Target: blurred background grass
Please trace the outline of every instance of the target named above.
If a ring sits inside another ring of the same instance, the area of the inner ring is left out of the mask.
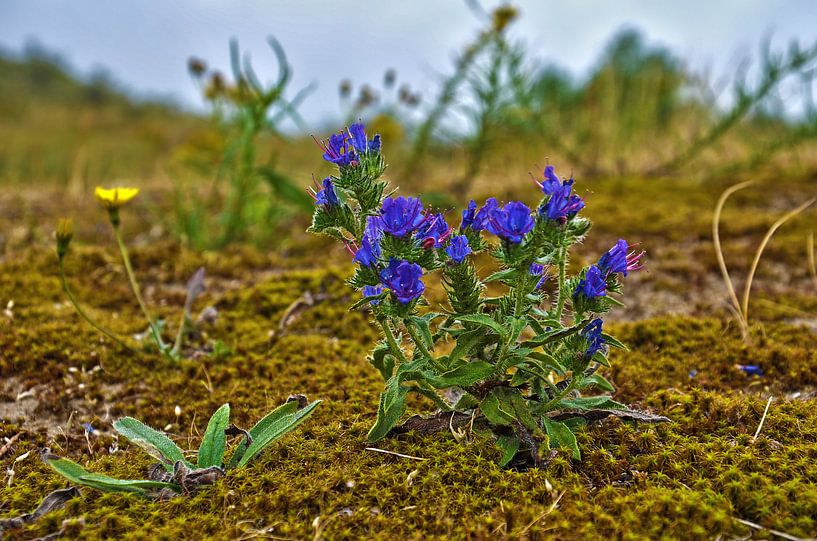
[[[489,9],[470,1],[466,3],[476,16],[473,34],[459,48],[433,94],[421,95],[415,82],[401,79],[399,70],[386,70],[381,81],[359,84],[344,79],[339,85],[337,119],[310,127],[297,112],[314,88],[293,88],[285,47],[270,39],[271,50],[254,50],[253,58],[275,58],[279,73],[256,73],[249,53],[234,42],[229,45],[231,67],[216,69],[192,55],[187,69],[207,108],[198,112],[168,101],[141,98],[106,75],[79,77],[59,53],[30,45],[17,54],[5,51],[0,59],[0,185],[6,197],[7,218],[26,216],[31,224],[51,223],[58,215],[81,212],[95,184],[135,184],[149,191],[145,220],[196,249],[219,248],[238,241],[276,247],[307,222],[311,203],[303,196],[312,179],[330,172],[310,136],[325,137],[329,128],[360,119],[383,134],[390,175],[403,188],[422,192],[426,201],[446,209],[463,205],[468,197],[526,198],[530,193],[530,174],[536,175],[548,161],[563,175],[574,174],[604,202],[614,203],[601,187],[622,178],[656,209],[675,208],[680,192],[702,190],[711,205],[724,187],[747,178],[784,179],[797,185],[795,192],[757,196],[777,210],[807,191],[817,173],[817,116],[812,97],[817,55],[817,43],[792,42],[785,46],[757,38],[756,52],[747,51],[725,82],[693,70],[680,53],[652,43],[639,30],[623,29],[610,39],[587,75],[580,77],[541,57],[509,31],[525,16],[509,3]],[[618,212],[608,216],[624,230],[632,229]],[[643,227],[667,229],[663,219]],[[691,210],[708,218],[710,209]]]

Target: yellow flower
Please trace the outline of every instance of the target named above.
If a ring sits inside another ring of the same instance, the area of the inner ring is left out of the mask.
[[[108,188],[96,187],[95,192],[95,196],[100,203],[108,210],[117,210],[126,204],[139,193],[139,189],[131,187],[122,187]]]

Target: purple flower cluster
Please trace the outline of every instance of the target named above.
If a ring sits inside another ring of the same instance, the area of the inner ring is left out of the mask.
[[[427,217],[425,221],[419,225],[415,238],[420,241],[421,245],[426,249],[442,247],[445,242],[451,235],[451,229],[448,225],[442,213],[438,213]]]
[[[585,278],[581,279],[574,292],[574,296],[582,295],[589,299],[606,295],[608,281],[613,274],[619,273],[626,276],[629,271],[637,270],[643,267],[641,259],[645,252],[628,252],[629,245],[621,238],[612,248],[603,254],[597,263],[588,268]]]
[[[464,231],[470,229],[477,232],[487,230],[502,239],[514,244],[520,244],[527,233],[533,229],[535,222],[530,209],[523,203],[516,201],[512,201],[501,207],[495,198],[489,198],[483,207],[478,210],[474,201],[470,201],[467,208],[463,211],[460,229]]]
[[[423,272],[422,268],[417,264],[402,260],[391,258],[387,267],[382,270],[380,274],[380,279],[385,286],[390,289],[399,302],[403,304],[407,304],[420,296],[424,292],[425,287],[421,279]]]
[[[624,239],[619,239],[613,247],[600,257],[597,265],[606,276],[612,273],[620,273],[627,277],[628,271],[638,270],[642,268],[643,264],[641,260],[645,252],[644,251],[638,252],[632,251],[628,253],[629,245]]]
[[[447,254],[454,262],[458,264],[462,263],[468,254],[472,253],[467,237],[464,235],[453,236],[449,245],[445,250]]]
[[[322,182],[323,187],[319,189],[313,187],[310,194],[315,201],[315,205],[322,205],[328,208],[339,206],[340,202],[336,192],[334,188],[334,184],[330,177],[326,177]]]
[[[324,150],[323,159],[342,168],[358,164],[360,155],[368,153],[379,154],[381,147],[380,134],[368,141],[363,123],[354,123],[346,130],[331,135],[329,139],[318,144]]]
[[[602,324],[602,319],[596,318],[585,326],[579,333],[579,336],[587,341],[587,348],[584,354],[585,358],[590,359],[597,353],[606,351],[606,340],[603,335]]]
[[[409,198],[399,197],[395,198],[389,197],[383,201],[380,219],[380,223],[383,231],[397,237],[404,237],[416,231],[427,219],[423,211],[423,205],[419,198],[407,197]]]
[[[584,208],[585,204],[582,198],[573,192],[573,187],[574,181],[572,178],[561,182],[555,171],[554,165],[547,165],[544,171],[544,178],[542,182],[538,183],[542,191],[546,196],[550,196],[549,200],[538,210],[541,215],[554,222],[563,223],[577,214],[580,210]]]

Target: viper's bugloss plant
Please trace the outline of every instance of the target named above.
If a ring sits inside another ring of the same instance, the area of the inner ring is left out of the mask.
[[[602,316],[617,305],[623,278],[641,267],[644,252],[634,252],[626,241],[620,240],[595,263],[568,277],[569,248],[583,240],[592,224],[580,214],[586,202],[574,192],[574,179],[559,179],[550,164],[537,184],[544,197],[534,209],[516,200],[502,204],[492,197],[481,206],[470,200],[456,229],[447,223],[444,214],[425,209],[419,198],[388,195],[382,177],[385,165],[377,135],[368,144],[362,124],[355,124],[324,142],[324,159],[338,165],[337,173],[323,181],[323,189],[314,193],[315,211],[310,231],[329,235],[345,243],[359,267],[347,283],[364,295],[352,308],[368,305],[384,336],[369,357],[369,362],[380,371],[386,384],[380,399],[377,420],[367,436],[371,442],[381,439],[395,427],[404,413],[407,393],[426,395],[444,412],[469,413],[490,428],[504,452],[502,463],[507,464],[521,449],[531,452],[535,463],[540,463],[539,443],[546,441],[550,448],[567,447],[578,460],[580,454],[573,431],[588,419],[629,410],[609,396],[614,386],[596,371],[608,365],[609,347],[626,348],[603,330]],[[447,306],[433,310],[423,295],[429,283],[440,280],[448,298]],[[479,277],[472,258],[483,251],[496,260],[501,270],[484,278]],[[497,297],[485,296],[487,282],[503,284],[507,292]]]
[[[587,420],[630,410],[602,392],[613,392],[613,387],[597,370],[608,365],[609,347],[626,348],[603,330],[602,315],[618,305],[623,277],[640,268],[644,252],[634,252],[626,241],[620,240],[594,264],[569,277],[567,272],[570,247],[583,240],[592,223],[579,214],[586,202],[574,192],[574,179],[559,179],[551,165],[544,170],[544,180],[536,182],[544,196],[533,210],[518,200],[502,204],[492,197],[482,207],[470,200],[456,229],[447,223],[444,214],[426,209],[418,197],[396,197],[386,192],[387,183],[380,178],[386,166],[379,145],[368,145],[362,124],[356,124],[325,142],[324,159],[338,165],[337,173],[323,181],[323,189],[315,194],[315,211],[310,231],[330,235],[345,243],[358,266],[348,285],[362,291],[363,298],[352,307],[368,305],[384,336],[368,358],[386,381],[375,424],[367,435],[370,441],[380,440],[396,426],[404,412],[407,394],[413,392],[430,398],[443,412],[466,413],[480,419],[495,435],[504,452],[503,463],[508,463],[521,449],[531,452],[535,463],[540,463],[539,443],[569,448],[574,458],[581,457],[573,431]],[[433,310],[423,295],[429,282],[441,281],[447,295],[447,306]],[[501,270],[484,278],[479,277],[472,257],[485,252],[497,261]],[[495,297],[485,296],[487,282],[505,285],[506,293]]]
[[[283,404],[268,414],[249,430],[241,429],[230,423],[230,404],[223,404],[210,418],[197,453],[195,463],[165,434],[145,425],[134,418],[126,417],[114,422],[113,427],[119,434],[144,450],[158,462],[150,468],[147,479],[118,479],[102,474],[92,473],[73,461],[53,455],[47,448],[42,451],[42,458],[50,467],[73,483],[108,492],[127,492],[149,497],[165,498],[189,493],[205,485],[211,484],[224,476],[231,469],[243,467],[269,445],[296,428],[308,418],[319,404],[320,400],[309,403],[304,395],[293,395]],[[229,436],[242,436],[229,458],[224,458]]]

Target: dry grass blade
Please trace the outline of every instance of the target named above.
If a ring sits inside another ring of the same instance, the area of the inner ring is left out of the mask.
[[[746,335],[748,324],[743,315],[738,298],[724,259],[719,233],[719,225],[723,207],[728,198],[734,193],[755,183],[754,181],[747,181],[735,185],[729,188],[722,193],[716,205],[713,216],[713,224],[712,229],[714,246],[718,263],[732,303],[744,336]]]
[[[756,523],[746,520],[738,518],[735,518],[736,521],[742,524],[757,530],[766,531],[775,536],[792,541],[816,541],[812,538],[803,538],[799,537],[776,530],[764,527]]]
[[[556,499],[547,510],[542,513],[538,516],[520,531],[517,535],[521,537],[523,535],[532,527],[538,522],[542,520],[546,516],[553,512],[566,492],[566,490],[560,493]]]
[[[429,459],[399,453],[382,449],[371,447],[366,447],[365,450],[370,451],[396,456],[402,458],[410,459],[420,461],[424,461]]]
[[[765,407],[764,412],[757,429],[752,439],[752,442],[756,441],[760,433],[768,413],[771,403],[773,399],[773,396],[770,396]]]
[[[748,325],[748,308],[751,288],[754,276],[763,253],[767,245],[776,231],[785,223],[805,210],[815,202],[817,198],[812,198],[786,214],[782,217],[772,224],[758,248],[747,278],[745,286],[742,307],[742,312],[744,320]]]
[[[814,233],[813,231],[808,234],[807,244],[807,248],[809,268],[810,275],[814,284],[815,288],[817,288],[817,264],[815,258]]]

